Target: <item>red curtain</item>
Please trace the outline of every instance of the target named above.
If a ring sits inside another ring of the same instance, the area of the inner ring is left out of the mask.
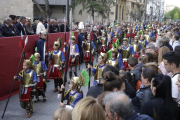
[[[13,77],[16,73],[17,68],[19,63],[23,48],[21,47],[19,47],[19,42],[21,41],[21,37],[19,36],[17,37],[12,37],[0,38],[0,83],[0,101],[6,99],[9,95],[13,82]],[[28,36],[28,42],[26,47],[26,51],[25,53],[26,59],[30,57],[32,53],[33,54],[34,54],[37,41],[39,40],[39,35],[30,35],[32,36]],[[56,40],[60,37],[62,41],[63,46],[62,44],[61,50],[63,50],[65,39],[65,33],[63,32],[59,33],[48,34],[48,44],[50,52],[52,49],[53,51],[53,45],[54,41],[58,41]],[[11,96],[17,94],[18,92],[20,83],[17,81],[16,81],[14,86],[13,89]],[[68,44],[69,36],[69,32],[66,33],[66,39]],[[76,42],[77,44],[78,40],[77,32],[73,32],[76,37]],[[22,69],[22,65],[23,61],[22,59],[21,65],[19,71],[23,70]],[[27,36],[24,36],[24,41],[26,37]]]

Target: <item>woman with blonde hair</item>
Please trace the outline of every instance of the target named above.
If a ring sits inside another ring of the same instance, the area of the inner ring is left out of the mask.
[[[53,119],[51,120],[72,120],[71,112],[73,112],[69,109],[64,107],[62,107],[57,110],[55,112],[53,116]]]
[[[159,49],[158,63],[159,66],[158,67],[162,72],[162,74],[167,75],[171,77],[172,77],[172,73],[168,73],[164,66],[164,64],[162,56],[164,53],[170,52],[170,49],[168,47],[164,46]]]
[[[90,97],[87,97],[82,99],[78,102],[73,110],[72,115],[72,120],[105,120],[105,114],[103,109],[100,104],[96,102],[96,100],[92,97],[88,96]]]

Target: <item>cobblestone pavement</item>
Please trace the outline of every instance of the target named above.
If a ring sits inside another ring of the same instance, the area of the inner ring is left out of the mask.
[[[5,115],[3,120],[28,120],[26,119],[33,120],[52,120],[53,115],[55,111],[59,108],[60,99],[57,98],[57,96],[58,92],[53,92],[54,86],[54,82],[53,80],[49,80],[51,81],[47,83],[47,87],[46,94],[47,102],[42,102],[42,97],[40,97],[40,101],[38,103],[34,103],[33,108],[34,106],[34,113],[30,115],[32,116],[30,118],[26,118],[25,113],[25,109],[22,109],[20,105],[19,98],[18,94],[11,97],[8,105],[6,111]],[[2,120],[1,117],[3,113],[5,105],[7,101],[7,98],[6,100],[0,101],[0,120]],[[82,92],[83,91],[85,97],[88,89],[88,85],[85,89],[85,87],[81,87]],[[80,68],[81,70],[84,69],[85,69],[85,64],[83,63]],[[93,84],[93,77],[91,77],[91,87]],[[80,75],[80,71],[78,66],[78,75]],[[94,64],[97,64],[96,59],[94,60]],[[68,88],[68,84],[66,84],[66,91]],[[69,73],[67,76],[69,82]],[[64,102],[66,102],[65,100]]]

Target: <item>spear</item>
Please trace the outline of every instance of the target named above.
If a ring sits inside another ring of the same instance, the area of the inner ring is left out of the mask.
[[[24,49],[24,44],[22,30],[21,32],[21,42],[19,42],[19,47],[23,46]],[[25,55],[25,51],[24,54],[24,59],[26,59]]]
[[[94,34],[90,34],[90,57],[89,64],[93,64],[91,63],[91,59],[92,55],[91,57],[92,50],[92,46],[93,36],[92,35]],[[90,88],[90,84],[91,72],[91,68],[89,68],[89,79],[88,90]],[[92,31],[92,24],[91,26],[91,33]]]
[[[22,52],[21,56],[18,67],[16,73],[15,77],[16,76],[17,76],[19,70],[19,66],[20,67],[23,56],[26,49],[26,47],[28,40],[28,35],[25,40],[25,43],[24,48]],[[10,97],[14,86],[15,80],[14,78],[13,84],[11,88],[11,90],[7,101],[6,104],[2,117],[2,119],[3,119],[7,106],[9,102]]]
[[[66,85],[66,82],[67,82],[67,68],[68,68],[69,54],[70,54],[70,44],[68,45],[68,54],[65,54],[66,55],[65,75],[64,75],[64,81],[63,81],[64,87]],[[61,97],[61,102],[63,102],[64,93],[65,89],[62,89],[62,97]],[[71,40],[71,31],[70,31],[69,42],[68,43],[70,43],[70,40]],[[66,39],[65,40],[66,41]],[[72,24],[71,24],[72,25]],[[72,27],[71,28],[72,28]],[[72,30],[72,29],[71,29]],[[66,32],[65,32],[66,33]],[[67,43],[66,43],[67,44]],[[66,48],[65,48],[66,49]]]

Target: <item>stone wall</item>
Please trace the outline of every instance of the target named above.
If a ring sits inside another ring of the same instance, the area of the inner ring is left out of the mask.
[[[33,18],[33,5],[32,0],[0,0],[0,22],[3,23],[4,18],[12,14],[18,16],[23,16]]]

